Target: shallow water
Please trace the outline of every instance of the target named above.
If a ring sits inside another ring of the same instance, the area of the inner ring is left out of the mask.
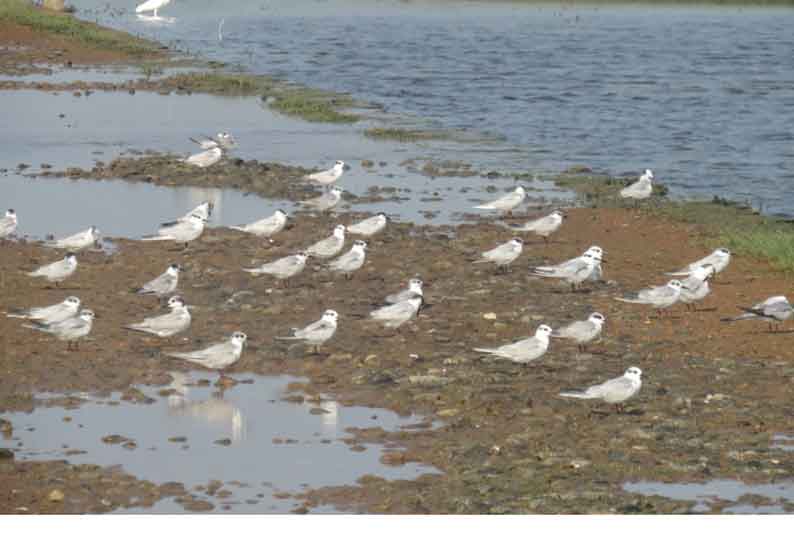
[[[356,97],[385,105],[390,111],[415,115],[443,126],[498,134],[524,149],[522,168],[555,172],[575,163],[619,173],[649,167],[679,195],[720,196],[749,201],[770,213],[794,214],[794,57],[794,9],[723,6],[578,5],[546,3],[402,1],[392,0],[309,2],[231,0],[223,3],[201,0],[188,3],[174,2],[162,13],[176,19],[172,24],[141,22],[131,12],[115,18],[85,10],[81,15],[170,43],[213,59],[240,64],[257,73],[270,73],[313,86],[353,93]],[[107,0],[81,1],[83,10],[107,4]],[[220,19],[224,19],[222,42],[217,38]],[[114,0],[111,5],[126,8],[128,3]]]
[[[340,439],[352,437],[345,428],[378,426],[390,431],[422,420],[414,417],[400,417],[391,411],[359,407],[345,407],[330,399],[317,403],[283,401],[288,384],[299,380],[291,377],[265,377],[245,374],[235,375],[238,380],[252,379],[252,383],[238,384],[219,396],[215,387],[195,387],[198,379],[216,380],[217,374],[197,371],[189,374],[173,373],[175,380],[167,388],[138,387],[144,394],[156,401],[148,405],[119,401],[118,394],[105,398],[80,395],[86,402],[76,409],[41,407],[30,413],[4,414],[15,427],[13,447],[19,459],[32,460],[66,459],[72,463],[108,466],[119,465],[128,473],[158,484],[173,481],[183,483],[188,490],[217,479],[233,495],[223,498],[203,496],[215,505],[215,512],[258,513],[287,512],[295,507],[296,500],[273,497],[280,492],[296,492],[328,485],[353,484],[361,475],[370,474],[390,479],[409,478],[438,471],[432,467],[411,463],[401,466],[387,466],[379,462],[383,446],[366,444],[364,451],[354,451]],[[165,499],[151,508],[139,510],[148,513],[171,513],[183,511],[181,505],[172,499]],[[110,435],[120,435],[135,442],[135,449],[127,449],[120,444],[106,444],[100,439]],[[157,391],[173,387],[179,394],[160,398]],[[216,444],[219,439],[229,439],[229,445]],[[191,490],[194,495],[203,495],[203,490]],[[75,450],[84,451],[76,456],[67,452]],[[331,512],[330,508],[324,507],[318,512]]]
[[[624,490],[633,493],[637,493],[647,496],[659,496],[672,499],[694,501],[691,512],[709,512],[716,503],[735,502],[746,496],[760,496],[771,500],[778,504],[770,505],[755,505],[747,503],[736,504],[724,508],[724,512],[742,514],[785,513],[783,503],[794,504],[794,482],[788,480],[780,483],[768,484],[745,484],[739,480],[713,480],[703,483],[671,483],[649,482],[630,482],[623,485]]]
[[[229,129],[239,143],[231,155],[249,160],[272,161],[325,169],[336,159],[344,159],[352,167],[337,184],[355,195],[364,196],[372,185],[398,188],[401,200],[353,205],[352,210],[366,212],[385,212],[395,219],[424,223],[448,223],[457,220],[477,202],[494,197],[482,191],[486,183],[505,191],[514,185],[513,180],[452,177],[432,179],[399,164],[419,156],[428,159],[449,155],[450,147],[430,148],[414,144],[395,145],[369,140],[350,126],[314,125],[280,115],[262,107],[257,98],[230,98],[201,95],[184,96],[147,93],[98,92],[79,98],[66,91],[55,95],[34,91],[3,91],[0,111],[16,129],[0,133],[0,174],[0,208],[15,208],[20,219],[18,234],[41,238],[47,234],[68,235],[94,224],[107,236],[136,237],[153,232],[160,222],[181,216],[204,199],[215,202],[212,226],[234,225],[258,219],[281,207],[290,214],[298,207],[292,202],[268,200],[229,189],[169,188],[139,183],[80,181],[51,178],[28,179],[22,175],[41,170],[44,163],[59,171],[68,167],[91,168],[96,160],[108,162],[129,150],[169,152],[184,155],[197,149],[187,138]],[[523,183],[537,189],[531,196],[545,200],[567,201],[572,196],[547,182]],[[367,169],[360,166],[365,159],[376,160],[375,167]],[[18,171],[19,163],[31,166]]]

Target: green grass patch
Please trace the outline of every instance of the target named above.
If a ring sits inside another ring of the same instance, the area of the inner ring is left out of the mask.
[[[356,105],[352,98],[348,96],[312,89],[283,82],[267,76],[221,72],[199,72],[175,75],[161,80],[164,86],[175,86],[181,89],[218,95],[237,96],[260,96],[267,101],[269,107],[285,115],[298,117],[311,122],[352,123],[361,119],[358,115],[343,111]]]
[[[449,138],[444,133],[409,129],[376,127],[370,128],[364,131],[364,135],[371,138],[381,140],[392,140],[404,142],[411,142],[424,140],[443,139]]]
[[[127,33],[101,27],[93,23],[82,21],[67,13],[58,13],[38,8],[24,0],[0,0],[0,23],[6,22],[18,24],[41,32],[65,37],[76,41],[92,48],[119,52],[134,56],[142,56],[161,53],[163,48],[159,44],[133,36]]]

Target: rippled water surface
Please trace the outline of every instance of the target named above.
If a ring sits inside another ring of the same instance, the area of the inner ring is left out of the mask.
[[[314,86],[354,93],[356,97],[380,103],[392,111],[413,114],[441,125],[497,134],[525,149],[522,159],[525,168],[553,171],[581,163],[618,173],[649,167],[679,195],[717,195],[750,200],[768,212],[794,214],[794,14],[794,9],[700,6],[653,6],[542,4],[527,3],[366,0],[295,2],[268,0],[260,2],[199,0],[173,3],[162,13],[176,19],[170,23],[139,21],[131,12],[113,16],[107,10],[83,11],[82,16],[131,30],[215,59],[238,63],[257,73],[271,73]],[[87,10],[95,6],[127,7],[128,2],[91,0],[80,3]],[[220,42],[217,29],[223,18],[223,38]]]

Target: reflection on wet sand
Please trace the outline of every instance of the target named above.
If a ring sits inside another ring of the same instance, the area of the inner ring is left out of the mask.
[[[181,373],[171,372],[173,380],[171,386],[177,393],[173,394],[168,397],[169,414],[176,416],[188,416],[194,419],[204,421],[208,426],[226,428],[232,443],[241,442],[245,437],[245,421],[242,411],[230,401],[225,399],[223,389],[207,399],[196,401],[189,398],[191,382],[187,376]]]

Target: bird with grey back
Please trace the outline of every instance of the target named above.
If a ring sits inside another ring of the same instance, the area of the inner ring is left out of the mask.
[[[321,212],[328,211],[337,205],[341,199],[343,191],[341,188],[334,186],[328,191],[317,197],[307,200],[299,202],[302,205],[313,210]]]
[[[334,183],[343,175],[345,164],[342,160],[337,160],[332,168],[304,176],[304,180],[314,182],[323,186],[328,186]]]
[[[285,281],[303,271],[309,256],[304,252],[281,258],[273,262],[264,264],[256,268],[244,268],[243,270],[255,276],[263,274],[271,275],[280,280]]]
[[[493,201],[474,206],[475,209],[490,210],[494,210],[502,213],[511,214],[513,209],[520,205],[524,201],[526,193],[525,189],[519,186],[506,195],[499,198]]]
[[[595,340],[601,335],[603,326],[605,322],[605,317],[600,313],[594,312],[585,320],[573,322],[554,331],[551,336],[553,338],[560,338],[574,341],[581,352],[585,352],[587,344]]]
[[[549,241],[549,236],[558,230],[561,226],[565,217],[562,211],[556,210],[550,214],[527,222],[521,226],[508,226],[511,230],[519,232],[531,232],[543,238],[547,244]]]
[[[587,251],[581,256],[554,266],[539,266],[530,268],[530,274],[538,277],[559,279],[571,285],[572,292],[577,290],[580,285],[587,280],[591,280],[598,267],[603,261],[601,257],[598,253],[591,251]]]
[[[80,299],[74,296],[70,296],[60,303],[43,307],[36,307],[24,310],[12,310],[6,313],[7,317],[12,318],[19,318],[33,320],[45,325],[49,325],[77,315],[79,311],[81,303]]]
[[[184,248],[187,248],[189,243],[200,237],[204,230],[206,219],[200,217],[196,215],[192,215],[183,220],[180,220],[174,223],[160,227],[157,234],[142,237],[141,241],[157,241],[166,240],[184,244]]]
[[[245,225],[232,226],[231,229],[240,231],[254,235],[258,237],[270,237],[280,232],[285,228],[287,220],[287,214],[283,211],[279,209],[269,216]]]
[[[396,303],[387,305],[378,309],[371,311],[369,315],[371,319],[381,323],[387,328],[392,329],[396,329],[416,316],[421,308],[423,301],[421,294],[411,298],[400,301]]]
[[[16,231],[18,224],[18,220],[16,212],[12,209],[8,209],[5,214],[4,217],[0,218],[0,239],[6,239],[12,235]]]
[[[38,323],[26,324],[22,326],[54,335],[60,340],[67,341],[67,350],[78,349],[78,340],[88,335],[91,331],[93,321],[95,317],[94,312],[88,309],[83,309],[76,315],[48,324]]]
[[[389,295],[385,299],[386,304],[392,304],[411,299],[418,296],[423,298],[423,281],[418,278],[413,278],[409,280],[408,287],[394,294]]]
[[[207,168],[219,162],[223,156],[223,151],[221,147],[216,146],[207,150],[188,156],[187,158],[181,159],[179,161],[186,164],[196,166],[200,168]]]
[[[344,245],[346,228],[344,225],[337,225],[330,236],[309,246],[304,252],[310,256],[322,259],[327,259],[336,256],[342,249]]]
[[[616,411],[623,412],[623,403],[635,396],[640,390],[642,386],[641,376],[643,371],[636,367],[629,367],[622,376],[607,381],[603,383],[591,386],[581,392],[572,391],[568,392],[563,392],[559,394],[562,397],[582,399],[599,399],[609,404],[615,405]]]
[[[371,237],[382,231],[386,226],[388,222],[387,216],[383,213],[379,213],[376,215],[368,218],[347,227],[347,232],[351,234],[366,237]]]
[[[725,248],[717,248],[714,252],[699,260],[690,264],[683,268],[667,274],[673,276],[687,276],[706,265],[711,265],[714,271],[714,275],[721,273],[729,265],[731,258],[731,254],[729,250]]]
[[[620,192],[620,196],[625,199],[631,199],[637,201],[647,199],[652,195],[653,189],[652,182],[654,178],[653,172],[647,168],[637,181],[624,188]]]
[[[100,240],[100,232],[96,227],[92,226],[85,230],[58,240],[45,241],[44,246],[51,248],[58,248],[73,251],[78,251],[94,245]]]
[[[57,261],[49,264],[44,265],[31,272],[26,274],[31,277],[43,277],[49,282],[55,283],[56,286],[62,282],[76,271],[78,264],[76,256],[73,252],[68,252],[63,259]]]
[[[145,318],[142,322],[125,326],[122,326],[126,329],[151,334],[163,338],[172,336],[182,332],[188,329],[191,323],[191,316],[188,307],[183,298],[179,296],[173,296],[168,300],[169,313],[154,317]]]
[[[722,318],[722,321],[759,320],[767,321],[770,332],[774,329],[779,331],[782,322],[791,319],[794,314],[794,309],[785,296],[780,295],[771,297],[750,307],[742,306],[737,307],[746,312],[734,317]]]
[[[492,349],[488,348],[475,348],[474,351],[491,355],[501,358],[507,359],[515,363],[523,364],[527,364],[539,358],[545,354],[549,345],[549,339],[552,333],[552,329],[547,325],[543,324],[538,327],[533,337],[528,338]]]
[[[185,353],[175,352],[165,352],[167,356],[183,360],[203,366],[210,369],[222,371],[237,362],[240,358],[247,340],[246,334],[240,331],[235,331],[228,340],[214,344],[204,349]]]
[[[332,261],[328,264],[328,268],[333,272],[343,274],[350,280],[352,273],[361,268],[365,264],[367,244],[366,241],[356,240],[350,250]]]
[[[309,345],[313,346],[315,353],[319,354],[320,346],[332,338],[337,330],[338,314],[336,311],[330,309],[325,311],[320,319],[303,328],[293,328],[293,335],[289,337],[276,337],[277,340],[294,341],[302,341]]]
[[[509,265],[519,257],[522,252],[523,246],[523,240],[519,238],[515,238],[481,254],[482,258],[473,262],[474,264],[485,263],[491,263],[496,264],[498,268],[506,271]]]
[[[135,293],[141,295],[154,295],[158,297],[165,297],[176,291],[178,284],[181,268],[178,264],[173,263],[159,276],[146,283],[141,287],[135,290]]]
[[[680,283],[682,284],[679,301],[685,304],[689,310],[694,310],[696,303],[702,300],[711,293],[711,289],[709,283],[709,278],[715,274],[715,268],[710,264],[706,264],[696,269]]]
[[[670,307],[680,300],[680,296],[682,288],[681,282],[677,280],[671,280],[665,285],[647,288],[639,291],[631,297],[619,297],[613,298],[619,301],[629,303],[650,305],[661,315],[662,311]]]

